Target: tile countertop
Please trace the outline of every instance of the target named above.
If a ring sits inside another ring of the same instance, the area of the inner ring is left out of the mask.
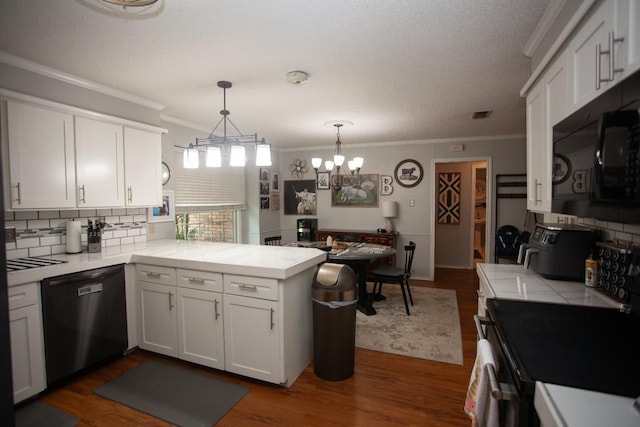
[[[600,427],[606,425],[625,426],[640,426],[640,411],[633,407],[634,399],[579,389],[537,382],[534,403],[543,427]],[[477,273],[489,286],[493,294],[486,297],[526,300],[534,302],[544,302],[619,308],[620,304],[616,302],[592,288],[588,288],[581,282],[575,282],[546,279],[534,272],[524,269],[522,265],[506,264],[478,264]]]
[[[169,267],[193,269],[240,275],[280,279],[286,279],[295,275],[326,260],[326,253],[317,249],[274,246],[167,240],[157,240],[135,245],[127,245],[106,248],[100,253],[62,254],[51,255],[53,259],[68,261],[67,263],[7,273],[9,286],[40,281],[45,278],[123,263],[143,263],[160,265]]]
[[[582,282],[567,281],[546,279],[532,271],[524,269],[523,265],[513,264],[478,264],[477,273],[489,286],[493,295],[487,295],[487,298],[494,297],[508,299],[514,299],[541,302],[620,308],[620,304],[593,288],[586,287]]]

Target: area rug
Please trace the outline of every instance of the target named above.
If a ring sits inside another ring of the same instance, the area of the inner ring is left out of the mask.
[[[382,293],[387,299],[373,303],[377,314],[368,316],[358,311],[356,318],[356,347],[461,365],[463,364],[463,358],[460,319],[455,291],[451,290],[417,287],[411,287],[414,305],[410,307],[411,316],[407,316],[399,285],[384,284]]]
[[[175,425],[189,427],[205,426],[210,427],[226,414],[249,391],[246,387],[199,374],[183,368],[166,363],[154,361],[147,361],[109,382],[95,389],[94,393],[168,422]]]
[[[60,410],[40,401],[35,401],[20,408],[15,411],[15,421],[16,427],[40,427],[44,426],[53,427],[71,427],[75,426],[79,423],[78,419]]]

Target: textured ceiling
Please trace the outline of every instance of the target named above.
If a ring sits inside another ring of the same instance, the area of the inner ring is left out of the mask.
[[[227,105],[234,123],[245,133],[257,133],[276,147],[326,146],[335,140],[335,128],[323,124],[331,120],[348,120],[355,124],[342,130],[342,141],[346,144],[518,134],[525,134],[525,108],[519,91],[530,74],[529,61],[522,52],[550,0],[161,0],[144,14],[123,13],[121,8],[102,7],[100,0],[0,0],[0,51],[160,103],[165,106],[163,114],[200,125],[210,131],[218,120],[224,97],[215,82],[228,79],[234,86],[227,91]],[[296,86],[287,82],[286,73],[295,69],[309,72],[308,83]],[[472,111],[494,110],[489,119],[471,121]]]

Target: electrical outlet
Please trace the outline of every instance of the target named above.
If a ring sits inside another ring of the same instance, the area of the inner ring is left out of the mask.
[[[5,243],[15,243],[16,241],[16,231],[15,227],[8,227],[10,228],[5,228]]]

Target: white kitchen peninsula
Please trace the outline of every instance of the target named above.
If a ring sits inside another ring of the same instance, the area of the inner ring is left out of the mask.
[[[545,279],[533,271],[527,270],[521,265],[507,264],[478,264],[477,271],[479,279],[478,302],[478,314],[484,317],[486,309],[485,298],[500,298],[564,304],[583,305],[618,308],[619,304],[596,290],[585,286],[580,282]],[[537,382],[534,400],[534,405],[540,419],[542,427],[599,427],[603,425],[630,426],[640,426],[640,412],[633,408],[633,399],[625,397],[606,394],[585,390]]]
[[[151,338],[157,338],[158,334],[151,324],[154,318],[177,323],[170,328],[178,335],[169,337],[179,347],[166,351],[176,357],[285,386],[291,385],[312,359],[312,316],[311,283],[317,266],[326,260],[326,253],[317,249],[239,244],[161,240],[142,244],[102,249],[103,253],[59,254],[51,257],[67,263],[7,273],[9,287],[30,283],[37,284],[45,278],[118,264],[126,264],[126,287],[129,348],[139,345],[152,351],[158,351],[145,343],[144,320],[149,318]],[[176,310],[171,316],[161,312],[146,312],[141,314],[142,298],[155,282],[167,291],[165,302],[155,304],[163,297],[155,294],[145,307],[148,311],[160,306],[164,310]],[[189,311],[194,307],[203,308],[203,321],[199,323]],[[202,335],[219,327],[221,319],[224,324],[221,329],[215,329],[216,339],[201,340]],[[154,268],[167,273],[154,275]],[[204,318],[210,313],[213,324]],[[217,341],[224,333],[224,342]]]

